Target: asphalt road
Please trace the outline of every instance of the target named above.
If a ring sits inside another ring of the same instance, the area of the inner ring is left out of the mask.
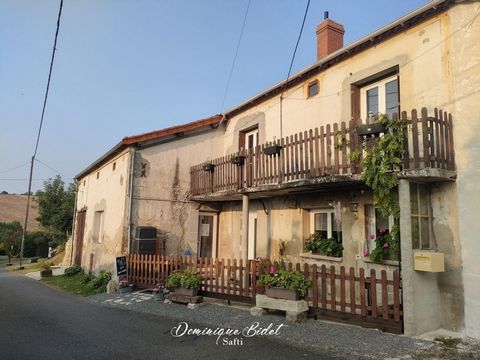
[[[50,287],[29,278],[8,271],[2,266],[0,270],[0,359],[170,359],[329,359],[333,358],[332,354],[311,353],[305,350],[291,347],[265,337],[254,337],[242,340],[243,345],[215,345],[215,338],[207,336],[186,336],[175,338],[170,333],[172,328],[178,325],[178,322],[167,318],[120,309],[104,307],[89,303],[81,298]],[[190,327],[201,326],[191,323],[186,319]]]

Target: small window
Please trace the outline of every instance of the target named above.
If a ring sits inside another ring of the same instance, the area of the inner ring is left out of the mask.
[[[96,177],[96,179],[99,179],[100,174],[101,173],[97,172]]]
[[[86,181],[84,179],[83,184],[84,187],[86,185]]]
[[[420,184],[410,183],[410,190],[411,223],[412,233],[412,247],[415,249],[431,249],[431,221],[430,198],[428,186],[424,184]]]
[[[113,172],[116,168],[116,162],[114,162],[112,166],[112,167]]]
[[[322,238],[327,239],[332,238],[340,242],[342,241],[342,234],[341,223],[337,225],[337,222],[335,218],[335,214],[334,210],[315,210],[311,212],[311,233],[320,232]]]
[[[92,237],[93,242],[97,243],[101,243],[102,242],[103,234],[104,211],[95,211],[94,216],[93,226]]]
[[[308,98],[312,97],[318,94],[319,90],[319,88],[318,81],[315,81],[308,84]]]

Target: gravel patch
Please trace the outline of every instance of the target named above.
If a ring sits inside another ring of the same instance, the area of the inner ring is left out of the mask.
[[[88,297],[86,301],[103,306],[108,306],[155,315],[161,316],[183,321],[206,325],[213,329],[219,327],[224,328],[243,329],[258,321],[260,327],[266,327],[271,323],[275,327],[281,324],[288,325],[281,328],[279,336],[269,336],[270,339],[287,343],[291,345],[311,350],[327,351],[338,354],[338,358],[355,359],[392,359],[406,357],[420,351],[427,351],[433,346],[433,342],[386,333],[376,330],[311,319],[298,323],[286,322],[284,314],[269,314],[259,317],[251,316],[246,306],[229,306],[225,303],[208,303],[194,310],[189,310],[185,304],[166,304],[156,301],[150,296],[137,292],[130,294],[101,294]]]

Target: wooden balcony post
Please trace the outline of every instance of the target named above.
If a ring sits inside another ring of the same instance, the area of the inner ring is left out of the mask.
[[[242,227],[241,234],[240,253],[241,259],[247,261],[248,255],[248,236],[249,228],[248,230],[249,220],[249,199],[248,195],[244,194],[242,196]]]

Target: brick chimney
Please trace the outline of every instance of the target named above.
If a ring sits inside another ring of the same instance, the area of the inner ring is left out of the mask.
[[[325,11],[324,16],[324,21],[318,25],[316,30],[317,38],[317,61],[321,61],[320,60],[343,47],[343,36],[345,31],[343,25],[337,23],[333,21],[328,18],[328,11]]]

